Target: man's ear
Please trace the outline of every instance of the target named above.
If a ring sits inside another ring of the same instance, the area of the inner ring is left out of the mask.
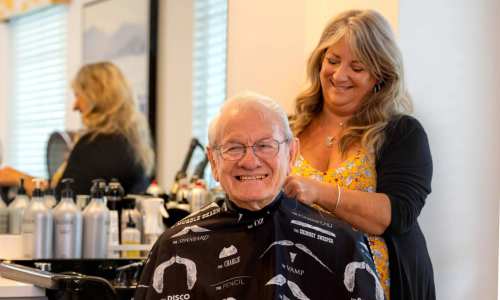
[[[295,162],[300,152],[299,150],[300,146],[299,139],[295,137],[290,141],[289,146],[289,157],[288,174],[290,174],[292,169],[295,164]]]
[[[212,174],[213,178],[218,182],[219,182],[218,173],[218,168],[217,163],[215,157],[215,153],[213,149],[209,146],[206,149],[206,153],[209,160],[211,166]]]

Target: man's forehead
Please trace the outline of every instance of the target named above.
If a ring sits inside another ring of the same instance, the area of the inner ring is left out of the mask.
[[[278,138],[281,130],[281,124],[276,113],[272,111],[258,107],[240,107],[226,111],[221,117],[219,125],[219,137],[222,141],[230,139],[247,138],[251,136],[256,139],[269,138]]]

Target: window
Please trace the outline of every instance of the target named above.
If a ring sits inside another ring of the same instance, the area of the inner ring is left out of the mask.
[[[11,33],[12,81],[13,85],[9,107],[9,145],[7,145],[9,153],[9,164],[16,168],[33,176],[47,178],[46,159],[46,145],[50,133],[57,130],[65,130],[65,105],[67,86],[66,63],[67,17],[67,8],[64,4],[49,7],[12,19],[9,24],[9,29]]]
[[[192,120],[193,136],[197,137],[202,144],[207,145],[207,132],[210,120],[215,116],[226,97],[226,76],[227,30],[227,0],[194,0],[194,30],[193,53],[193,109]],[[193,157],[193,162],[198,162],[202,160],[202,154],[198,152]]]

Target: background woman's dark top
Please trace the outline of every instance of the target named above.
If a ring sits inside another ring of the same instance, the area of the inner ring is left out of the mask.
[[[391,224],[383,235],[388,247],[389,253],[391,300],[402,299],[406,300],[419,299],[436,299],[432,266],[425,240],[417,220],[427,196],[431,191],[432,167],[432,161],[426,133],[420,123],[414,118],[407,116],[402,116],[390,122],[386,128],[386,140],[377,157],[376,167],[377,175],[377,192],[388,194],[391,204]]]
[[[76,194],[90,194],[91,183],[92,179],[101,178],[109,181],[113,178],[118,179],[126,193],[139,193],[144,192],[148,184],[148,179],[141,165],[137,163],[133,149],[124,136],[117,134],[100,134],[91,139],[89,133],[80,138],[72,150],[68,159],[66,168],[63,174],[62,178],[73,178],[75,181],[73,188]],[[60,182],[57,187],[58,192],[61,188]]]

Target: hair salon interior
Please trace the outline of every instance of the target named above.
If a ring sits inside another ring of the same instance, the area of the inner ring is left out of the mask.
[[[154,160],[153,183],[147,185],[148,193],[158,198],[142,208],[152,220],[177,215],[183,217],[189,214],[189,203],[175,202],[176,207],[169,207],[168,196],[173,192],[178,196],[187,191],[187,182],[200,180],[197,197],[209,197],[200,190],[216,187],[204,157],[209,123],[225,100],[242,91],[254,91],[275,99],[290,114],[294,113],[294,100],[305,84],[307,60],[328,21],[340,12],[350,9],[372,9],[381,13],[390,23],[403,56],[407,87],[413,101],[413,114],[426,129],[433,160],[432,190],[419,217],[433,265],[437,299],[498,299],[499,229],[500,158],[496,151],[500,146],[500,55],[500,0],[432,0],[58,0],[1,0],[0,5],[0,167],[10,166],[36,177],[47,178],[54,176],[74,145],[73,140],[84,125],[100,123],[84,114],[87,108],[75,103],[85,89],[83,65],[100,61],[110,61],[120,68],[133,91],[137,112],[127,119],[137,121],[138,138],[146,133],[140,129],[149,125],[155,157],[149,156],[147,149],[138,149],[144,162]],[[143,239],[128,246],[118,240],[104,258],[89,260],[30,260],[23,257],[21,235],[0,234],[0,260],[13,263],[0,265],[0,299],[16,299],[20,297],[32,299],[55,299],[75,286],[45,275],[71,271],[93,276],[90,289],[112,290],[110,284],[118,285],[135,280],[137,268],[149,249]],[[106,187],[113,197],[118,197],[128,204],[120,208],[121,218],[115,223],[117,238],[134,240],[137,207],[123,189],[124,182],[112,181]],[[21,193],[18,188],[1,188],[6,205]],[[36,197],[40,183],[26,181],[26,188]],[[106,183],[94,182],[92,194],[104,193]],[[75,205],[84,207],[90,199],[77,196]],[[134,291],[114,288],[124,299]],[[66,189],[74,183],[65,180],[62,195],[70,195]],[[217,188],[209,196],[217,198]],[[35,268],[41,272],[27,272]]]

